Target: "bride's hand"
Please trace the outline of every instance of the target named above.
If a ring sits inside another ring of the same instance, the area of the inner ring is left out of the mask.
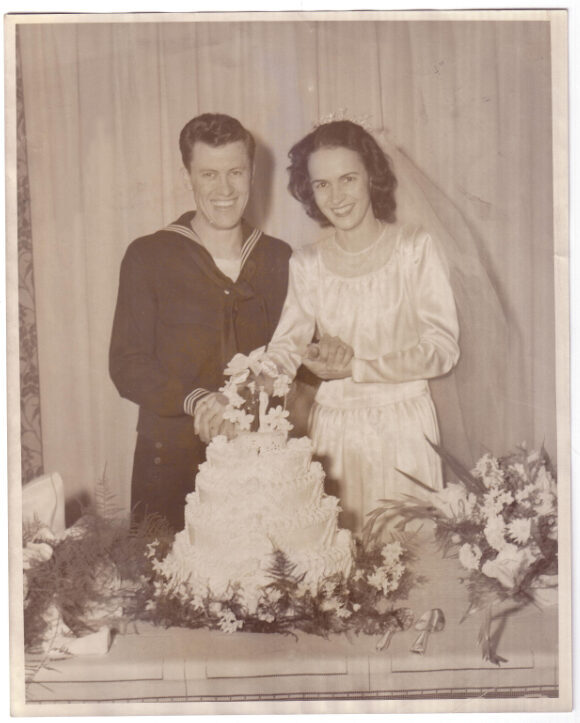
[[[325,380],[338,379],[352,376],[352,360],[354,355],[354,351],[351,346],[347,344],[337,337],[332,337],[326,334],[324,334],[318,343],[310,344],[307,348],[307,352],[306,356],[303,360],[303,364],[316,375]]]

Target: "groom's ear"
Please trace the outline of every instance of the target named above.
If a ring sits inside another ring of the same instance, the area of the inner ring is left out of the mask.
[[[191,174],[185,166],[181,166],[181,175],[184,186],[187,190],[192,191]]]

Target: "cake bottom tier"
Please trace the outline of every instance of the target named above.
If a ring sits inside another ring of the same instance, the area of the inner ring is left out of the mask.
[[[223,599],[237,590],[241,601],[251,614],[255,611],[267,585],[273,582],[272,570],[275,548],[268,540],[262,554],[258,556],[254,552],[245,557],[238,550],[235,561],[216,557],[211,551],[201,551],[190,544],[188,533],[184,530],[176,535],[172,550],[161,564],[162,573],[173,583],[189,585],[193,596],[205,597],[209,592],[212,598]],[[314,550],[284,551],[288,560],[294,567],[293,574],[298,577],[305,575],[300,585],[314,593],[323,580],[338,574],[348,576],[352,562],[352,539],[349,530],[339,530],[336,535],[333,546],[324,549]]]

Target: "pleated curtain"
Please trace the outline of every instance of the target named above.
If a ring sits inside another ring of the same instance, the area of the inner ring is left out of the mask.
[[[320,118],[343,110],[385,130],[459,212],[472,233],[520,346],[517,354],[507,355],[504,387],[497,390],[501,419],[479,419],[482,439],[470,440],[472,453],[491,446],[497,454],[524,440],[532,447],[543,442],[554,455],[556,448],[550,57],[549,25],[543,22],[299,21],[279,22],[104,22],[34,24],[19,26],[30,191],[44,467],[61,472],[69,497],[88,492],[104,477],[122,509],[127,509],[137,407],[120,399],[108,376],[108,347],[122,255],[132,239],[158,229],[192,207],[192,198],[182,182],[177,139],[182,126],[196,114],[207,111],[233,114],[254,133],[258,143],[254,189],[247,215],[250,221],[295,247],[315,240],[319,230],[287,192],[287,151]],[[440,419],[446,445],[453,451],[455,433],[462,420]],[[471,415],[486,406],[474,378]]]

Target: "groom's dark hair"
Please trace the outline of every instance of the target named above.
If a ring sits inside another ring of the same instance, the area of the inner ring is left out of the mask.
[[[191,170],[191,164],[194,144],[199,141],[214,147],[218,147],[241,140],[245,145],[251,165],[253,163],[255,151],[255,141],[251,133],[236,119],[226,114],[205,113],[190,120],[181,131],[179,139],[179,145],[184,166],[187,170]]]

